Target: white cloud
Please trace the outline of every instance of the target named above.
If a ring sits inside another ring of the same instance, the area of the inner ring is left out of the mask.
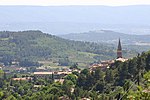
[[[0,0],[0,5],[44,5],[42,6],[47,5],[45,6],[52,5],[107,5],[114,6],[129,5],[135,5],[139,4],[137,5],[142,4],[140,5],[145,4],[150,4],[150,0]]]

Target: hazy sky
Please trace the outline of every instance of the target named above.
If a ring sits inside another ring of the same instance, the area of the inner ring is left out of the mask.
[[[39,5],[44,6],[59,5],[104,5],[115,6],[130,5],[146,5],[150,4],[150,0],[0,0],[0,5]]]

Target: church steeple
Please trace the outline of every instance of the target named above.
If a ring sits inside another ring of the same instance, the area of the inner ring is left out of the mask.
[[[119,37],[118,47],[117,52],[117,58],[122,58],[122,49],[120,39]]]

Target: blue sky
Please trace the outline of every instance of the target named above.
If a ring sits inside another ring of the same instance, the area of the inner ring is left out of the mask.
[[[57,5],[55,6],[62,5],[102,5],[113,6],[117,6],[132,5],[148,5],[150,4],[150,0],[0,0],[0,5],[33,5],[48,6],[53,6]]]

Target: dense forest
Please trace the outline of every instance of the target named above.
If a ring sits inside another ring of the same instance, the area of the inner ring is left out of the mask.
[[[29,62],[34,62],[34,63],[30,65],[39,65],[35,62],[40,61],[42,61],[47,60],[60,63],[60,65],[64,65],[65,66],[70,65],[72,62],[79,63],[89,64],[95,61],[110,59],[112,59],[116,57],[116,49],[112,47],[108,46],[104,44],[99,44],[87,42],[74,41],[63,39],[53,35],[43,33],[40,31],[22,31],[16,32],[2,31],[4,32],[0,32],[0,62],[4,63],[6,65],[10,65],[12,61],[18,61],[22,63],[22,64],[27,62],[29,65]],[[133,57],[136,53],[132,51],[126,50],[123,51],[123,52],[126,57]]]
[[[145,53],[140,54],[136,57],[132,58],[125,62],[121,62],[117,61],[109,68],[102,70],[99,68],[93,71],[91,71],[88,69],[83,69],[80,73],[76,72],[76,71],[71,74],[68,75],[64,78],[65,80],[62,84],[49,79],[35,79],[27,81],[13,81],[9,75],[9,77],[2,71],[0,71],[0,99],[9,100],[65,100],[79,100],[82,98],[88,98],[92,100],[150,100],[150,68],[150,51]],[[35,88],[34,85],[36,84],[43,86]],[[13,77],[17,77],[16,75],[12,76]]]

